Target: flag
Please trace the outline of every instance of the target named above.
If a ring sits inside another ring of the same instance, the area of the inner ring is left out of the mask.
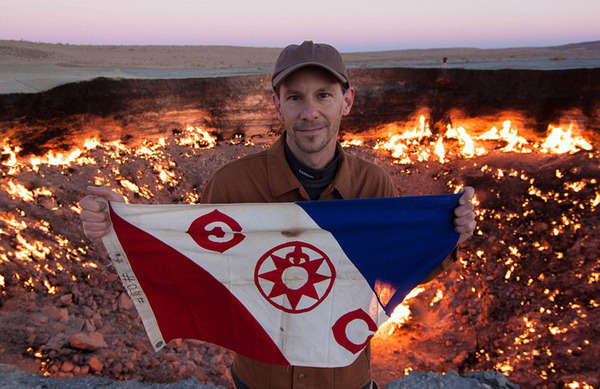
[[[173,338],[193,338],[220,345],[253,359],[272,364],[323,367],[342,367],[352,363],[396,305],[449,255],[457,242],[458,236],[453,227],[453,210],[458,204],[458,195],[430,196],[278,203],[177,205],[146,205],[111,202],[108,207],[113,228],[103,240],[119,276],[137,308],[153,347],[158,350]],[[376,293],[378,283],[395,293],[390,297]]]

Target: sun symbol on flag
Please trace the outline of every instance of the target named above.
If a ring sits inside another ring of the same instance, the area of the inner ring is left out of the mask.
[[[324,300],[332,288],[335,277],[335,269],[329,258],[324,252],[312,245],[304,242],[294,241],[277,246],[271,249],[260,258],[255,269],[255,283],[262,295],[273,305],[279,309],[291,313],[300,313],[312,310]]]

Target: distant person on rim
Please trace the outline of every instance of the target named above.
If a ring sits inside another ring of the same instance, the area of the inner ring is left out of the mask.
[[[387,197],[398,196],[397,191],[389,176],[379,167],[344,152],[337,142],[341,119],[349,114],[354,100],[355,91],[350,85],[345,66],[338,51],[330,45],[306,41],[299,45],[289,45],[281,53],[276,62],[272,78],[274,108],[284,130],[280,138],[267,150],[234,161],[217,171],[204,189],[202,201],[206,203],[289,202],[308,200],[324,200]],[[351,365],[339,368],[323,368],[271,365],[236,354],[232,366],[233,377],[237,388],[293,389],[306,388],[366,389],[376,387],[372,381],[370,367],[370,349],[368,345]],[[110,227],[103,204],[96,201],[97,196],[114,201],[123,201],[122,197],[106,187],[89,187],[89,194],[80,201],[84,233],[91,239],[99,239],[107,233]],[[473,188],[467,186],[455,210],[455,231],[460,234],[459,244],[472,236],[475,226],[473,207],[470,201],[474,194]],[[430,277],[440,272],[436,270]]]

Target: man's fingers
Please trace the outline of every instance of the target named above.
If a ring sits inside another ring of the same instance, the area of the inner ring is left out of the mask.
[[[106,221],[104,222],[85,222],[83,223],[83,227],[86,232],[89,231],[95,231],[93,232],[102,231],[108,231],[110,224]]]
[[[459,199],[459,205],[454,210],[455,219],[454,220],[455,230],[459,235],[458,244],[462,243],[469,239],[473,235],[476,225],[474,210],[474,207],[471,201],[474,197],[475,191],[473,187],[467,186]]]
[[[88,186],[87,189],[90,194],[101,197],[107,200],[112,201],[121,202],[125,202],[125,198],[108,187],[92,186]]]
[[[104,200],[119,202],[124,202],[125,198],[121,195],[115,192],[108,187],[88,186],[87,188],[88,194],[79,201],[79,204],[82,209],[80,216],[82,223],[83,231],[87,238],[93,240],[98,240],[107,234],[110,228],[110,220],[108,216],[106,204]]]
[[[475,222],[463,225],[459,225],[455,226],[455,231],[460,234],[463,234],[468,233],[472,234],[475,228]]]
[[[464,234],[460,234],[457,244],[460,244],[468,240],[472,235],[473,234],[462,233]]]
[[[454,210],[454,213],[456,217],[461,217],[466,215],[473,214],[474,216],[474,207],[472,203],[468,202],[468,203],[461,205],[457,206]]]
[[[464,188],[464,190],[463,194],[459,199],[459,204],[466,204],[470,202],[470,201],[473,197],[475,193],[475,191],[473,187],[468,186]]]
[[[88,209],[84,208],[83,208],[81,212],[80,217],[83,223],[90,222],[103,222],[107,220],[106,212],[102,211],[98,212],[93,212]]]
[[[456,218],[454,220],[454,225],[457,226],[476,225],[474,215],[467,215],[462,217]]]
[[[105,204],[98,200],[97,196],[93,195],[87,195],[79,201],[79,204],[82,209],[83,210],[87,210],[93,212],[102,212],[105,208]]]
[[[108,232],[108,230],[96,231],[87,231],[86,229],[85,234],[88,239],[94,240],[98,240],[105,236]]]

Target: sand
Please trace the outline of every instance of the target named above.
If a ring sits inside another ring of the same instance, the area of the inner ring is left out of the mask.
[[[260,48],[225,46],[94,46],[38,43],[0,40],[0,93],[33,93],[47,90],[62,84],[101,77],[120,78],[175,78],[208,77],[269,73],[281,48]],[[376,52],[342,53],[348,67],[441,67],[443,56],[448,58],[447,68],[492,69],[512,68],[535,69],[560,69],[600,67],[600,41],[553,47],[492,49],[460,48],[385,51]]]

